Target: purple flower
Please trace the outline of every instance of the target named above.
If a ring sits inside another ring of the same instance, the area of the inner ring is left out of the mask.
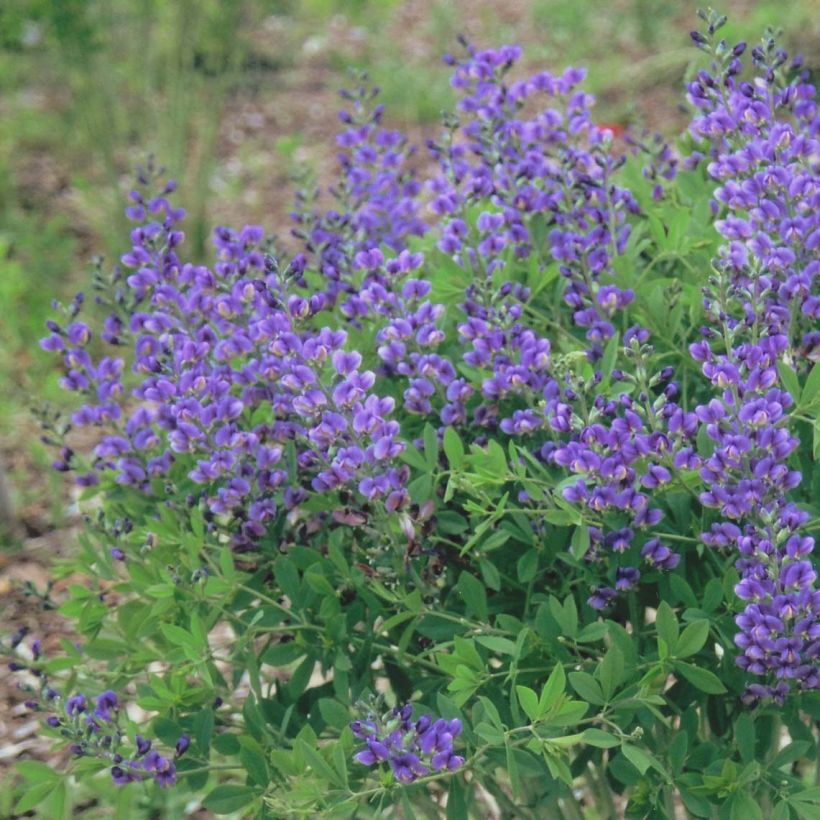
[[[150,751],[152,744],[151,740],[145,738],[138,734],[135,737],[135,741],[138,757],[146,755]]]
[[[183,734],[177,741],[175,748],[175,756],[178,758],[182,756],[188,749],[190,745],[190,739],[187,735]]]
[[[112,690],[107,690],[96,698],[96,707],[94,713],[96,716],[105,721],[112,721],[111,710],[118,711],[118,700],[116,695]]]
[[[86,711],[87,703],[85,696],[82,694],[77,694],[67,699],[66,704],[66,713],[71,716],[78,715],[81,713]]]
[[[353,721],[350,726],[354,735],[365,742],[366,748],[356,753],[353,758],[367,767],[386,761],[399,782],[409,783],[434,771],[458,769],[464,762],[464,758],[453,753],[453,745],[456,738],[461,734],[462,726],[459,720],[434,719],[427,714],[413,721],[413,705],[407,704],[400,708],[394,708],[381,717],[371,715],[364,720]]]
[[[649,539],[641,550],[641,557],[649,564],[660,570],[671,570],[675,568],[680,561],[680,555],[674,552],[667,546],[661,543],[659,539]]]
[[[592,595],[588,598],[587,602],[590,607],[599,611],[607,608],[617,596],[617,591],[610,587],[599,587],[593,591]]]

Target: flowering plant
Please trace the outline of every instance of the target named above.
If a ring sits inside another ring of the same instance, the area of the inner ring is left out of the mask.
[[[476,50],[448,59],[461,101],[430,150],[437,171],[419,180],[405,138],[386,128],[366,86],[348,93],[339,142],[341,176],[329,209],[320,194],[301,194],[294,217],[299,250],[288,255],[255,226],[214,231],[215,265],[184,262],[183,212],[147,168],[127,212],[136,225],[120,265],[94,282],[105,314],[99,335],[82,319],[80,296],[52,323],[42,346],[63,358],[63,387],[84,397],[69,420],[44,416],[58,461],[95,500],[76,565],[88,578],[62,607],[83,635],[82,650],[68,647],[71,672],[102,691],[91,714],[85,697],[57,694],[66,663],[16,641],[16,667],[43,683],[31,698],[75,754],[78,778],[106,770],[119,788],[142,779],[173,788],[131,793],[132,808],[168,806],[192,793],[215,813],[249,816],[384,816],[392,805],[405,816],[616,817],[817,817],[818,794],[809,771],[816,766],[820,635],[812,534],[818,523],[820,403],[818,119],[813,87],[770,35],[750,51],[719,38],[724,19],[710,12],[692,39],[709,57],[687,88],[695,118],[677,147],[638,137],[623,147],[595,123],[582,69],[517,78],[518,49]],[[123,702],[127,697],[167,752],[150,751]],[[71,446],[73,429],[97,431],[92,454]]]

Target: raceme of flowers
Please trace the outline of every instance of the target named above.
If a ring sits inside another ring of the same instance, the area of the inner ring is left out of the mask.
[[[482,51],[469,47],[464,61],[449,58],[460,103],[442,138],[429,146],[440,170],[423,186],[408,168],[412,151],[401,136],[385,129],[366,89],[354,91],[339,140],[342,178],[335,190],[339,210],[321,211],[317,199],[301,197],[295,216],[302,252],[280,266],[260,227],[214,231],[217,264],[212,268],[182,261],[182,211],[170,203],[173,185],[151,197],[149,180],[131,196],[132,246],[114,277],[111,310],[100,336],[112,352],[94,360],[91,327],[77,319],[83,300],[76,299],[42,344],[64,358],[64,387],[87,397],[72,422],[111,430],[95,448],[92,468],[79,471],[78,481],[89,486],[109,471],[118,482],[149,492],[153,483],[190,481],[237,550],[253,550],[282,516],[290,524],[310,518],[309,500],[314,494],[345,493],[334,522],[356,528],[373,504],[407,536],[416,534],[403,451],[422,420],[453,427],[479,445],[494,437],[516,440],[561,475],[561,500],[581,512],[590,537],[584,563],[599,574],[587,603],[604,610],[654,572],[674,572],[684,558],[663,535],[663,497],[670,487],[700,477],[699,503],[717,517],[702,539],[710,546],[738,550],[739,664],[765,682],[749,686],[749,698],[782,697],[790,684],[817,689],[818,598],[810,556],[814,540],[799,531],[807,516],[786,498],[802,479],[786,462],[798,443],[788,424],[794,400],[781,384],[777,365],[818,358],[820,302],[813,285],[818,266],[817,116],[813,90],[802,76],[784,81],[785,57],[774,48],[752,51],[754,79],[741,81],[743,45],[730,49],[698,35],[717,57],[714,71],[700,73],[688,90],[698,114],[691,127],[715,181],[714,222],[724,242],[703,296],[710,325],[692,349],[712,398],[688,407],[673,367],[654,365],[651,334],[632,319],[633,289],[619,286],[615,266],[641,213],[637,200],[616,176],[622,161],[607,130],[595,125],[581,70],[508,80],[521,51],[514,47]],[[362,721],[354,731],[366,744],[360,763],[389,762],[399,780],[438,769],[460,728],[424,718],[412,723],[402,710],[385,723]],[[413,240],[430,232],[437,251],[467,275],[459,314],[432,298],[435,255],[416,252]],[[557,265],[569,326],[546,314],[518,270],[544,275]],[[646,170],[660,199],[677,166],[668,145],[657,142]],[[78,458],[65,447],[55,467],[73,469]],[[536,507],[544,501],[520,491],[519,502]],[[617,366],[603,364],[611,345]]]
[[[737,619],[741,667],[759,675],[774,674],[775,684],[749,686],[749,698],[772,696],[781,702],[792,680],[811,690],[820,684],[817,659],[820,654],[820,600],[811,556],[815,539],[799,532],[810,516],[787,500],[787,493],[801,483],[801,473],[790,466],[789,457],[800,444],[787,425],[796,398],[784,389],[777,363],[790,365],[816,348],[820,303],[815,284],[819,268],[820,227],[817,216],[820,197],[817,174],[818,124],[814,91],[800,72],[799,61],[789,66],[787,55],[770,40],[750,52],[756,73],[752,82],[739,80],[745,46],[719,51],[711,73],[702,70],[689,87],[690,99],[699,110],[691,131],[709,144],[709,175],[716,181],[715,200],[726,212],[715,224],[724,240],[715,276],[704,296],[712,324],[690,351],[714,387],[716,397],[696,411],[715,449],[699,468],[707,489],[699,495],[702,505],[718,510],[721,518],[702,538],[710,547],[737,549],[740,580],[735,591],[746,607]],[[783,80],[788,69],[797,73],[793,82]]]
[[[123,394],[124,359],[105,357],[95,364],[86,349],[92,333],[84,323],[73,322],[64,328],[52,323],[52,334],[43,345],[62,352],[67,373],[62,386],[85,393],[89,400],[71,419],[78,426],[110,421],[118,423],[118,433],[104,438],[95,448],[93,470],[80,476],[81,483],[94,484],[100,470],[114,470],[120,483],[147,489],[150,480],[167,476],[175,459],[187,456],[188,476],[195,484],[210,487],[206,502],[212,513],[241,519],[235,546],[251,546],[278,512],[272,496],[289,481],[284,456],[287,447],[295,446],[299,483],[287,486],[281,500],[286,510],[293,510],[309,489],[320,492],[358,486],[369,499],[382,498],[389,511],[406,506],[406,469],[394,462],[403,449],[396,420],[392,420],[393,399],[373,394],[375,373],[362,368],[362,355],[345,349],[345,329],[311,328],[307,322],[324,308],[325,296],[302,297],[288,291],[289,270],[281,274],[260,249],[262,230],[250,226],[239,233],[219,228],[214,237],[221,261],[214,270],[179,262],[175,250],[182,236],[176,225],[183,215],[162,196],[146,201],[138,192],[129,215],[139,220],[156,213],[163,221],[148,223],[132,231],[133,249],[122,258],[131,299],[127,318],[114,313],[107,319],[103,339],[116,347],[132,344],[132,371],[140,380],[130,393],[138,401],[126,419],[111,398]],[[247,426],[242,421],[261,407],[273,410],[265,421]]]
[[[463,730],[459,719],[448,720],[424,715],[413,721],[413,704],[406,705],[394,708],[381,717],[370,715],[364,719],[355,721],[350,726],[354,736],[365,744],[363,749],[356,753],[355,760],[366,766],[388,763],[398,782],[410,783],[419,778],[435,772],[456,770],[464,764],[464,758],[454,753],[454,743]]]
[[[17,650],[19,660],[9,663],[11,672],[28,673],[37,684],[36,688],[28,683],[17,684],[29,697],[25,704],[35,712],[51,712],[45,719],[46,725],[69,743],[69,750],[73,756],[95,758],[110,765],[110,773],[114,783],[121,786],[133,782],[151,780],[161,787],[173,786],[176,781],[176,761],[189,749],[192,740],[184,733],[179,737],[171,754],[162,754],[154,748],[154,741],[137,733],[130,737],[122,726],[124,707],[116,693],[107,689],[92,699],[79,692],[66,697],[50,685],[48,676],[42,670],[43,651],[40,639],[32,641],[25,655],[19,652],[27,630],[23,628],[10,637],[10,650]]]

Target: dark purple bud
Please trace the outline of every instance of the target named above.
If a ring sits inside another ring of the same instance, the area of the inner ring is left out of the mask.
[[[29,630],[27,626],[22,626],[15,631],[12,635],[10,639],[10,644],[12,648],[16,648],[22,641],[24,637],[28,634]]]

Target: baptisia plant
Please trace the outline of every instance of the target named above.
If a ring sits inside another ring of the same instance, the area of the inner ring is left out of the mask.
[[[83,750],[73,775],[130,812],[178,812],[192,799],[214,812],[247,816],[650,817],[813,817],[817,814],[818,596],[812,553],[817,522],[820,373],[818,366],[818,120],[813,87],[770,35],[753,50],[719,39],[725,19],[704,12],[704,31],[692,35],[711,62],[691,76],[692,125],[676,145],[639,134],[623,144],[597,122],[581,69],[519,77],[519,48],[466,49],[462,58],[448,57],[458,104],[429,148],[437,166],[429,180],[413,175],[412,148],[384,120],[365,85],[348,94],[339,141],[340,176],[328,195],[300,195],[291,250],[276,246],[259,226],[214,231],[215,263],[185,261],[184,214],[149,167],[131,198],[131,249],[95,283],[98,323],[80,296],[51,325],[42,345],[63,360],[63,387],[83,397],[68,419],[46,412],[46,438],[60,450],[55,468],[74,474],[90,503],[78,555],[67,569],[85,577],[61,606],[83,639],[60,659],[9,646],[26,687],[47,679],[87,693],[82,711],[71,698],[47,720],[56,734]],[[22,771],[44,795],[63,782]],[[74,443],[78,427],[96,442],[90,450]],[[170,753],[146,748],[148,734]]]

